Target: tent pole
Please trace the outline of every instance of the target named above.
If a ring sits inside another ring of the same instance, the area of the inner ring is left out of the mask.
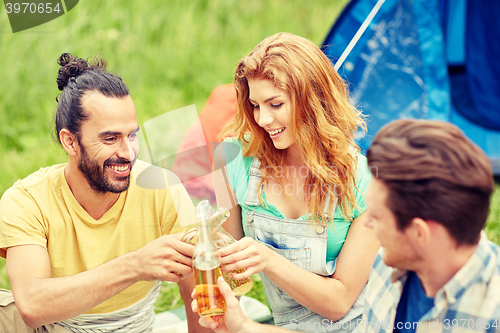
[[[354,36],[344,51],[341,56],[337,61],[334,66],[335,70],[338,71],[347,57],[358,41],[379,10],[382,5],[386,0],[378,0],[378,1]]]

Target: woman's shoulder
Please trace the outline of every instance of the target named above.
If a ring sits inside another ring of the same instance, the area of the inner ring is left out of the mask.
[[[368,166],[367,161],[367,159],[365,155],[361,152],[357,152],[356,154],[356,158],[358,166],[358,170],[361,167],[366,167]]]
[[[237,146],[241,149],[245,143],[246,144],[249,140],[249,136],[246,136],[242,139],[237,138],[239,137],[228,137],[224,138],[223,143],[229,144],[233,144]]]
[[[223,149],[222,150],[225,156],[231,155],[236,155],[242,151],[243,147],[243,142],[242,142],[236,137],[226,137],[221,144]]]
[[[356,172],[357,177],[371,177],[371,173],[368,164],[366,156],[362,153],[357,151],[356,155],[357,167],[357,174]]]
[[[253,157],[249,156],[247,157],[243,156],[242,152],[244,143],[236,138],[226,138],[219,146],[217,149],[224,152],[217,158],[219,162],[218,167],[220,168],[225,167],[228,175],[228,179],[233,189],[234,189],[239,200],[244,197],[247,189],[248,188],[249,172]],[[214,159],[214,167],[215,165],[215,157]]]
[[[223,142],[221,143],[225,146],[223,148],[226,159],[234,159],[237,155],[241,155],[243,159],[248,159],[252,160],[253,156],[243,156],[242,152],[247,145],[248,147],[250,137],[247,134],[244,138],[240,139],[237,137],[231,137],[225,138]]]
[[[249,168],[252,160],[252,156],[243,157],[242,150],[245,143],[241,140],[236,137],[227,137],[223,141],[217,148],[215,156],[215,159],[218,160],[219,165],[223,163],[228,169],[237,170],[241,169],[245,170]]]
[[[230,162],[240,155],[243,148],[243,144],[238,138],[234,137],[229,137],[224,139],[222,143],[219,144],[216,151],[216,155],[219,155],[219,160],[223,155],[225,164],[230,163]]]

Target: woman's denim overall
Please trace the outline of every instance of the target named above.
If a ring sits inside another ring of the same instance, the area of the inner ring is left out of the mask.
[[[258,187],[261,177],[259,169],[260,160],[254,156],[249,173],[249,183],[247,196],[245,204],[249,207],[246,219],[246,227],[247,235],[262,243],[272,250],[281,255],[302,269],[324,276],[331,276],[335,270],[336,259],[327,263],[326,258],[328,229],[326,225],[313,228],[307,220],[288,219],[255,212],[255,208],[260,205],[258,197]],[[339,321],[333,322],[310,310],[298,303],[273,282],[266,274],[260,273],[269,303],[272,309],[275,324],[289,329],[306,332],[350,332],[356,327],[357,319],[361,319],[361,315],[363,308],[365,289],[361,294],[349,312]],[[325,214],[328,214],[328,197],[325,204]]]

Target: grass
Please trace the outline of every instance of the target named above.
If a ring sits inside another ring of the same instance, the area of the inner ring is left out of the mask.
[[[179,289],[177,285],[178,284],[163,282],[162,283],[160,291],[160,296],[155,304],[155,312],[157,313],[166,311],[176,309],[184,305],[179,293]],[[269,306],[265,295],[263,286],[259,275],[252,275],[254,281],[254,285],[251,291],[244,296],[246,296],[254,298],[266,305]]]
[[[485,230],[490,240],[500,245],[500,186],[497,184],[495,191],[492,196],[489,214],[487,224]]]
[[[117,0],[105,1],[90,0],[79,2],[75,8],[60,18],[23,32],[12,34],[5,11],[0,11],[0,98],[0,158],[2,168],[0,179],[0,194],[14,182],[41,167],[65,161],[66,157],[52,139],[53,117],[56,106],[55,98],[59,93],[55,81],[59,67],[55,61],[62,52],[70,52],[85,58],[98,55],[106,59],[112,72],[120,75],[129,86],[141,123],[172,110],[194,104],[200,112],[214,87],[232,81],[237,61],[267,36],[282,31],[288,31],[308,38],[317,44],[321,43],[346,0],[320,0],[312,2],[297,0],[254,1],[214,0],[173,1],[155,0],[140,2]],[[175,144],[180,143],[181,135],[167,137]]]
[[[129,87],[137,109],[140,124],[172,110],[194,104],[199,113],[213,88],[221,84],[232,82],[236,62],[251,50],[264,38],[277,32],[286,31],[306,37],[318,45],[322,43],[335,19],[347,0],[272,0],[237,1],[233,0],[198,0],[184,1],[162,0],[138,1],[113,0],[107,1],[81,0],[75,8],[58,19],[25,31],[13,34],[5,11],[0,11],[0,121],[0,166],[0,195],[15,182],[42,167],[67,161],[66,155],[56,143],[52,134],[55,108],[55,98],[59,93],[55,81],[59,67],[55,61],[62,52],[70,52],[84,58],[98,55],[106,59],[110,70],[123,78]],[[163,284],[162,295],[157,304],[157,311],[173,309],[183,304],[174,284]],[[163,130],[167,141],[172,143],[174,149],[182,141],[183,133],[176,130],[177,121]],[[0,287],[10,289],[5,269],[5,261],[0,258]],[[257,281],[251,295],[264,301],[261,284]]]

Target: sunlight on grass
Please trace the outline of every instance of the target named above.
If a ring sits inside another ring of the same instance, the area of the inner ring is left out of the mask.
[[[492,196],[491,201],[490,208],[487,225],[485,229],[489,239],[494,242],[500,245],[500,185],[497,185],[495,191]]]
[[[176,283],[172,283],[162,282],[160,291],[160,295],[154,306],[155,313],[157,313],[179,308],[184,305],[183,301],[180,295],[178,286]]]

